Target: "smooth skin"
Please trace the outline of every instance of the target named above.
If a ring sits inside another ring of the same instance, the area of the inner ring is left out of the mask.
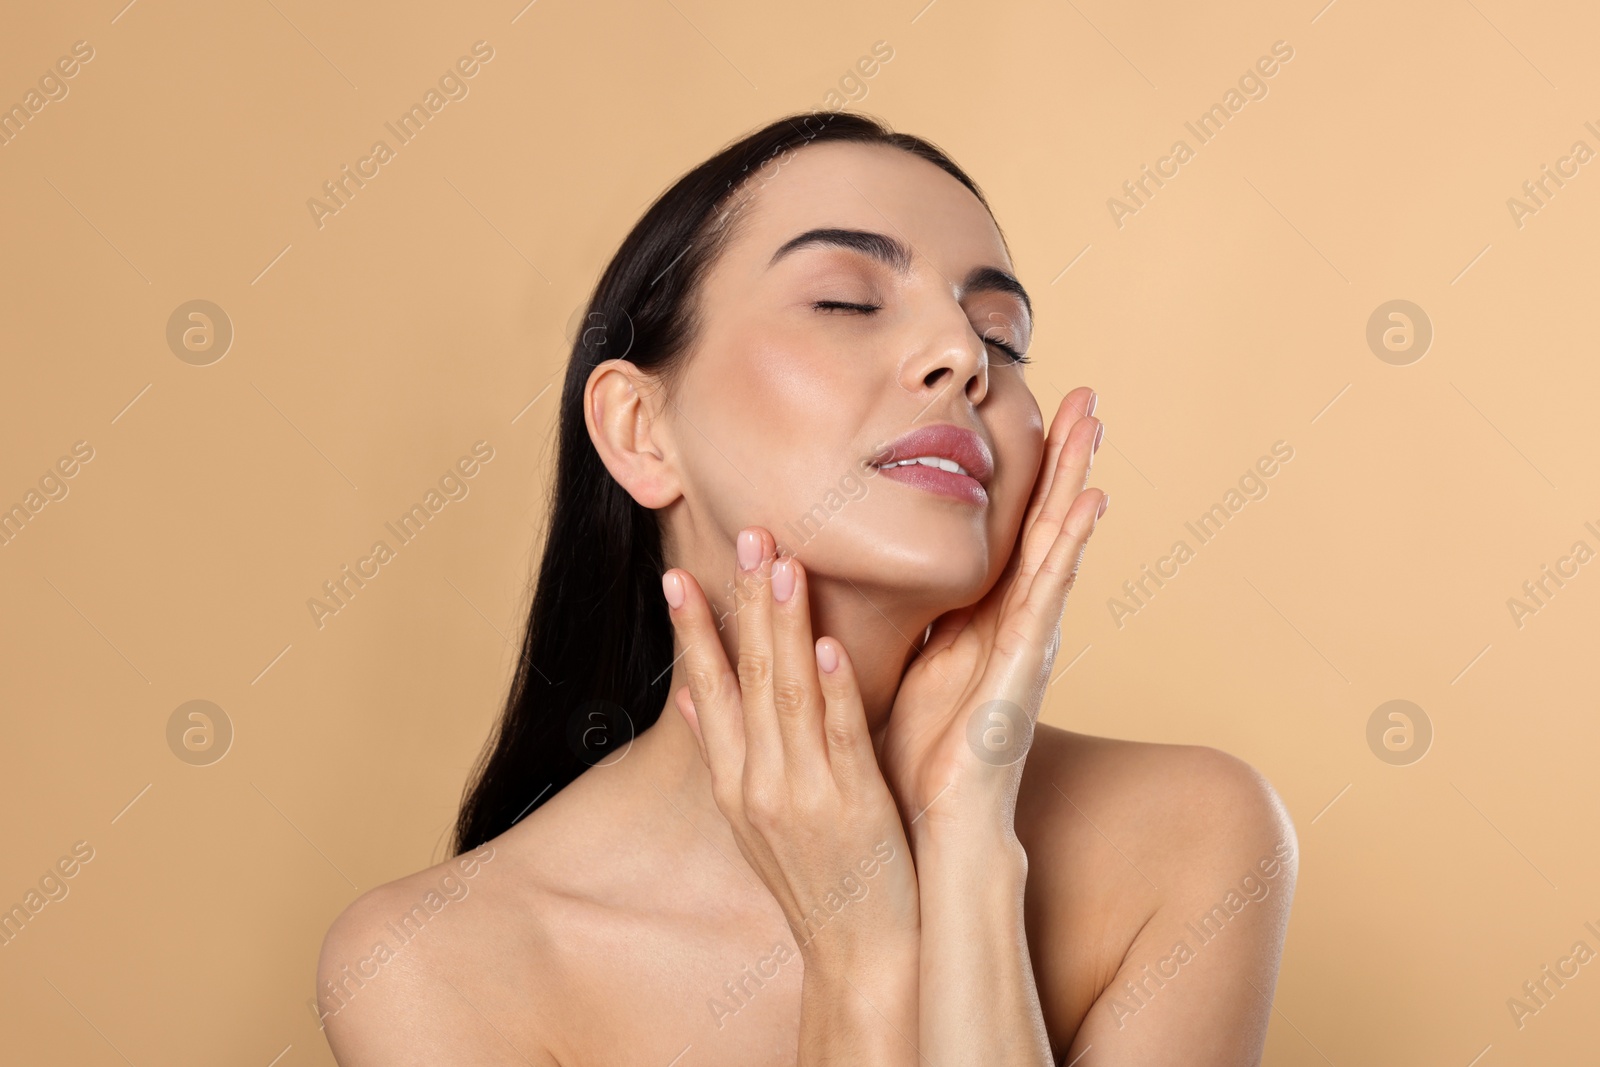
[[[915,1063],[919,943],[918,887],[899,813],[878,765],[848,658],[839,643],[825,638],[813,647],[803,566],[795,558],[773,559],[774,542],[764,529],[741,531],[737,550],[747,595],[741,595],[737,617],[740,645],[737,671],[730,667],[718,637],[714,612],[691,575],[669,569],[663,583],[684,657],[687,683],[674,698],[700,745],[718,808],[732,827],[740,852],[779,903],[804,961],[798,1063]],[[867,890],[847,905],[850,890],[828,901],[843,886],[861,885],[873,859],[880,859]]]
[[[362,894],[328,930],[318,971],[328,1039],[343,1064],[761,1064],[1234,1065],[1259,1063],[1297,869],[1295,830],[1272,787],[1246,763],[1212,748],[1101,739],[1036,723],[1058,651],[1061,613],[1106,497],[1086,481],[1102,428],[1087,386],[1065,395],[1047,433],[1022,371],[994,341],[1027,351],[1033,327],[1025,303],[1008,293],[962,286],[975,266],[1014,272],[993,219],[962,185],[930,163],[882,146],[820,144],[800,148],[758,179],[731,242],[704,279],[701,334],[671,390],[623,359],[595,368],[584,399],[591,439],[617,482],[660,517],[669,567],[662,583],[676,634],[669,705],[618,759],[591,769],[493,842],[470,880],[449,861]],[[937,422],[974,430],[990,445],[996,465],[981,507],[863,472],[860,463],[907,429]],[[892,265],[855,249],[813,244],[772,260],[787,239],[818,226],[878,233],[911,250],[906,263]],[[468,892],[434,912],[421,933],[401,943],[392,925],[451,874]],[[1015,708],[998,722],[1005,759],[981,758],[968,739],[973,714]],[[1207,917],[1221,932],[1202,941],[1192,930]]]

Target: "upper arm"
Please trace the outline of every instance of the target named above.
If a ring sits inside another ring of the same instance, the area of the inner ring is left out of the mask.
[[[1185,746],[1173,760],[1169,780],[1173,804],[1161,842],[1166,858],[1159,864],[1160,900],[1130,945],[1113,978],[1089,1010],[1062,1062],[1084,1067],[1100,1064],[1181,1065],[1188,1067],[1230,1067],[1260,1063],[1298,866],[1298,840],[1291,820],[1271,784],[1248,764],[1214,748]]]
[[[453,962],[446,951],[448,929],[421,929],[412,940],[403,940],[394,923],[417,903],[418,893],[394,882],[362,895],[342,912],[324,936],[317,973],[317,1002],[325,1034],[339,1067],[448,1067],[455,1064],[558,1067],[556,1060],[517,1029],[517,1018],[483,992],[484,983],[473,963]]]

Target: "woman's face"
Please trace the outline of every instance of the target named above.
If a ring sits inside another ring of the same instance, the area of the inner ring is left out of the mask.
[[[1007,288],[1014,273],[999,232],[984,206],[954,177],[916,156],[884,146],[824,142],[804,147],[761,169],[733,198],[740,206],[733,239],[703,280],[698,338],[660,415],[668,424],[673,464],[683,496],[662,513],[671,563],[693,569],[697,559],[725,559],[740,528],[762,525],[820,581],[847,579],[867,594],[906,598],[939,612],[974,601],[994,583],[1008,559],[1039,467],[1043,446],[1041,413],[1014,358],[992,341],[1025,353],[1031,344],[1031,317],[1025,299]],[[923,466],[879,468],[885,459],[944,454],[967,473]],[[964,432],[923,438],[891,453],[902,435],[938,427]],[[794,239],[815,230],[854,232],[795,243]],[[721,591],[722,575],[703,574],[708,594]],[[719,542],[709,557],[701,539]]]

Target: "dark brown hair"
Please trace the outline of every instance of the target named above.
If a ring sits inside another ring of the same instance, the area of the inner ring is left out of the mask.
[[[669,384],[697,333],[695,296],[706,272],[737,231],[743,205],[798,147],[820,142],[855,142],[895,147],[935,164],[960,181],[988,208],[980,189],[943,151],[920,137],[892,131],[877,119],[849,112],[812,112],[783,117],[736,141],[679,178],[649,206],[614,254],[592,294],[570,355],[560,400],[556,474],[551,491],[548,529],[521,651],[502,715],[466,787],[455,827],[452,854],[457,856],[504,832],[588,769],[618,751],[657,719],[669,695],[674,638],[660,588],[665,567],[656,515],[639,504],[609,475],[588,434],[581,402],[591,370],[605,359],[624,358]]]

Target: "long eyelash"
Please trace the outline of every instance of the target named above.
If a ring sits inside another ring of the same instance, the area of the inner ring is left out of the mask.
[[[1006,343],[989,339],[986,343],[993,345],[1005,352],[1012,361],[1017,364],[1026,364],[1032,362],[1030,358],[1019,352],[1012,346]]]
[[[869,313],[881,310],[882,305],[873,305],[836,301],[818,301],[813,304],[814,310],[850,310]],[[1016,364],[1027,364],[1032,362],[1030,358],[1008,343],[985,338],[985,343],[1000,349]]]
[[[882,305],[874,305],[858,304],[836,301],[818,301],[813,304],[815,310],[834,309],[844,309],[861,311],[870,313],[881,309]]]

